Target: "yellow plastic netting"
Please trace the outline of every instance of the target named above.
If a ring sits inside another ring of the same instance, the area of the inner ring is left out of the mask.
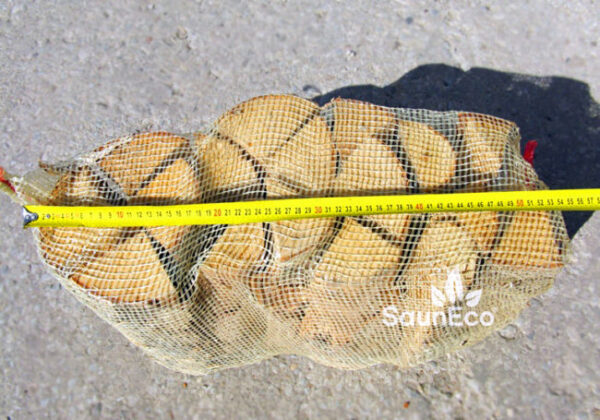
[[[164,366],[194,375],[255,362],[280,354],[299,354],[330,366],[353,369],[380,363],[410,366],[476,342],[514,319],[531,298],[547,290],[564,263],[568,238],[560,212],[488,212],[384,215],[313,219],[239,225],[183,226],[140,228],[39,228],[34,231],[41,259],[68,290]],[[546,188],[519,152],[519,132],[514,123],[483,114],[386,108],[352,100],[334,100],[322,107],[294,96],[265,96],[249,100],[224,113],[208,131],[182,135],[163,132],[139,134],[114,140],[85,155],[11,179],[22,202],[55,205],[150,205],[253,200],[292,197],[529,190]]]

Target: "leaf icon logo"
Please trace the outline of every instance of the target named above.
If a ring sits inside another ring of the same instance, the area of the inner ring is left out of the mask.
[[[452,304],[463,299],[463,292],[462,281],[460,273],[458,266],[455,266],[453,269],[448,271],[448,277],[445,283],[445,287],[444,287],[448,301]]]
[[[479,302],[481,297],[482,291],[481,289],[477,290],[471,291],[466,295],[465,302],[468,307],[472,307],[476,306]]]
[[[432,304],[435,306],[442,307],[443,307],[445,302],[445,297],[443,293],[438,289],[434,286],[432,284],[431,289]]]
[[[450,270],[448,270],[448,277],[444,284],[444,292],[441,291],[433,285],[431,287],[431,297],[433,306],[443,307],[447,301],[452,305],[463,300],[463,296],[465,302],[468,307],[472,307],[477,306],[481,298],[482,290],[475,290],[468,292],[465,297],[460,270],[457,265]]]

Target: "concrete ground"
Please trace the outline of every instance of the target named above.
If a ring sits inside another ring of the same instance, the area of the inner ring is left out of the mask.
[[[55,161],[90,149],[106,140],[138,130],[162,129],[178,132],[195,131],[243,99],[266,93],[293,93],[322,102],[333,96],[352,97],[389,105],[438,109],[465,109],[489,113],[517,121],[524,138],[540,141],[536,170],[550,187],[600,187],[600,108],[595,99],[600,95],[600,6],[594,1],[448,2],[294,2],[178,1],[44,2],[0,1],[0,164],[16,174],[35,168],[38,160]],[[258,364],[196,378],[172,372],[152,362],[122,336],[71,297],[44,270],[35,252],[30,232],[21,229],[20,209],[1,195],[0,199],[0,416],[13,419],[64,418],[318,418],[600,418],[600,246],[600,214],[568,214],[567,223],[573,239],[573,259],[550,292],[535,300],[512,325],[472,348],[408,370],[384,366],[351,372],[323,367],[300,357],[283,356]]]

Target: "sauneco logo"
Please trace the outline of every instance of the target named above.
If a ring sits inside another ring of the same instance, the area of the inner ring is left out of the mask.
[[[407,310],[400,312],[396,305],[391,305],[384,308],[382,312],[383,316],[383,323],[387,326],[393,327],[399,324],[404,327],[419,326],[438,326],[469,327],[478,325],[491,326],[494,321],[494,314],[489,311],[477,312],[476,307],[479,303],[482,293],[482,289],[469,291],[465,296],[459,267],[456,266],[447,271],[447,278],[445,282],[443,291],[431,284],[431,301],[432,309],[436,307],[443,309],[438,311],[423,311]],[[443,310],[447,305],[447,311]]]

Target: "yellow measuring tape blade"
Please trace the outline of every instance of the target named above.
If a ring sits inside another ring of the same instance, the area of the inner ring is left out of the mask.
[[[122,227],[223,224],[238,224],[323,217],[356,216],[378,214],[484,211],[529,211],[533,210],[584,211],[600,210],[600,189],[571,189],[564,190],[509,191],[503,192],[399,195],[379,196],[335,197],[263,200],[259,201],[156,206],[111,206],[107,207],[27,205],[24,209],[25,227]]]

